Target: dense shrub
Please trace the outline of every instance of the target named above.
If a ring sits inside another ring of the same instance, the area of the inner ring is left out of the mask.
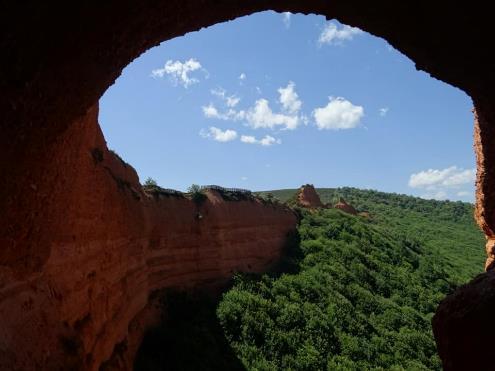
[[[144,185],[144,186],[149,187],[154,187],[158,186],[157,181],[150,177],[149,177],[145,180]]]
[[[188,189],[188,193],[190,194],[192,200],[198,205],[204,202],[207,198],[207,197],[203,190],[200,186],[196,184],[192,184]]]
[[[437,370],[441,368],[431,331],[431,318],[440,300],[457,286],[482,271],[484,237],[472,220],[472,205],[467,203],[428,201],[402,195],[343,188],[319,190],[322,201],[327,202],[340,195],[360,210],[370,211],[371,218],[348,215],[334,209],[311,212],[299,208],[300,223],[297,235],[293,236],[279,267],[283,269],[266,275],[236,274],[232,288],[226,292],[219,303],[200,296],[167,295],[166,323],[146,336],[137,358],[136,369],[177,369],[319,370]],[[289,199],[294,191],[272,191],[276,198]]]
[[[229,342],[247,369],[254,370],[359,370],[382,369],[405,370],[440,370],[441,366],[432,335],[430,321],[438,302],[464,279],[452,270],[449,257],[442,255],[442,244],[436,246],[424,243],[424,234],[411,233],[419,219],[412,218],[409,225],[396,214],[394,224],[391,209],[388,218],[369,219],[350,215],[333,209],[315,212],[301,211],[302,219],[299,228],[301,257],[297,273],[273,277],[266,275],[257,280],[250,276],[237,276],[233,288],[225,294],[217,310],[217,315]],[[461,227],[464,214],[471,210],[461,204],[463,211],[457,214],[453,223]],[[450,243],[454,242],[455,236],[450,236]],[[482,249],[481,238],[478,248]]]

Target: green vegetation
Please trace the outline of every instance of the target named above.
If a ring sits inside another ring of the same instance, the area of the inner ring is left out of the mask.
[[[207,198],[207,197],[203,190],[200,186],[196,184],[192,184],[188,189],[188,193],[190,194],[191,198],[195,203],[199,205],[204,202]]]
[[[258,192],[253,195],[265,205],[269,205],[278,206],[282,205],[282,204],[286,206],[293,206],[286,202],[282,203],[279,198],[275,197],[273,193],[263,192]]]
[[[215,295],[196,292],[189,293],[165,290],[154,294],[153,303],[166,313],[163,323],[147,332],[139,349],[136,356],[133,369],[137,371],[186,370],[216,371],[223,370],[235,371],[245,369],[233,351],[223,335],[223,331],[216,319],[215,310],[219,299]]]
[[[218,188],[214,190],[221,196],[223,200],[228,201],[249,201],[254,200],[254,197],[252,193],[242,192],[237,191],[233,190]]]
[[[331,209],[312,213],[301,209],[302,219],[299,228],[301,257],[298,262],[298,272],[279,276],[266,275],[256,278],[244,275],[236,276],[234,287],[225,294],[216,312],[227,339],[246,368],[250,370],[439,370],[441,367],[431,330],[431,318],[440,300],[462,283],[481,271],[483,256],[483,237],[472,221],[472,205],[458,202],[427,201],[411,197],[345,188],[319,191],[325,201],[333,201],[338,194],[362,211],[369,211],[372,218],[356,217]],[[291,199],[287,192],[271,191],[277,197]]]
[[[184,194],[181,192],[176,190],[165,188],[160,187],[157,183],[158,182],[149,176],[145,181],[143,185],[143,189],[147,194],[152,196],[157,199],[163,196],[165,197],[169,197],[184,198]]]
[[[167,323],[146,337],[139,359],[148,361],[147,369],[200,369],[302,370],[441,370],[431,330],[431,318],[440,300],[461,284],[481,272],[484,258],[484,237],[473,222],[471,204],[456,202],[440,202],[381,192],[344,188],[318,190],[323,202],[335,203],[340,195],[359,210],[369,212],[369,217],[353,216],[334,209],[323,209],[316,212],[298,209],[301,219],[297,236],[292,236],[287,255],[281,261],[282,268],[265,275],[237,274],[232,285],[218,304],[210,299],[179,297],[169,297],[168,301],[173,307],[167,308]],[[296,190],[270,191],[277,199],[290,200]]]
[[[145,180],[144,185],[146,187],[154,187],[158,186],[157,181],[150,177],[149,177]]]
[[[473,205],[468,203],[460,202],[429,200],[398,194],[344,187],[345,188],[329,188],[317,189],[322,202],[335,204],[341,196],[360,212],[367,211],[375,224],[404,235],[410,236],[419,241],[426,251],[433,253],[442,257],[443,267],[458,283],[464,283],[482,271],[485,257],[484,248],[484,237],[474,221],[473,216]],[[279,190],[263,192],[261,193],[271,193],[282,201],[290,200],[297,190]]]

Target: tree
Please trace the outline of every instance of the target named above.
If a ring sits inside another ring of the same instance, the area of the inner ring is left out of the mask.
[[[153,178],[149,177],[145,180],[144,184],[145,185],[143,186],[154,187],[158,186],[157,182]]]
[[[207,197],[203,190],[200,186],[196,184],[192,184],[188,189],[188,191],[191,195],[192,200],[199,205],[200,204],[204,201],[205,201]]]

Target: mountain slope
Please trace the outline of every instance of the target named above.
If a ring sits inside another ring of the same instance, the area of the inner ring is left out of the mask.
[[[334,204],[341,197],[362,212],[366,210],[370,216],[353,216],[334,209],[307,210],[298,208],[301,218],[298,233],[284,259],[286,271],[262,275],[236,275],[233,285],[219,300],[196,293],[164,293],[163,300],[167,307],[165,322],[144,340],[136,366],[137,370],[165,369],[240,370],[441,370],[431,330],[431,317],[441,299],[482,270],[484,258],[484,237],[473,222],[471,204],[425,200],[407,196],[347,188],[318,190],[323,202]],[[296,190],[267,191],[277,198],[286,201],[294,198]],[[268,197],[270,205],[278,202]]]
[[[485,242],[483,234],[476,225],[473,218],[473,205],[469,203],[445,201],[429,200],[398,194],[344,187],[345,188],[318,188],[317,190],[323,203],[335,204],[341,196],[359,211],[368,211],[374,222],[412,237],[420,241],[427,251],[437,251],[446,261],[445,269],[458,279],[458,283],[464,283],[477,274],[482,272],[485,258],[484,246]],[[294,197],[296,189],[264,191],[259,194],[272,193],[274,197],[284,202]]]
[[[441,366],[436,351],[430,323],[438,302],[460,284],[482,270],[483,258],[483,237],[472,221],[472,205],[459,202],[444,202],[424,200],[406,196],[347,188],[318,190],[323,202],[333,202],[338,196],[343,197],[360,211],[368,211],[371,217],[351,216],[334,209],[314,211],[301,210],[299,251],[293,255],[295,272],[278,276],[255,277],[243,275],[237,276],[233,288],[225,294],[217,309],[217,315],[228,341],[246,369],[271,370],[287,369],[302,370],[365,370],[369,369],[418,370],[440,370]],[[293,194],[291,190],[270,191],[276,198],[289,200]]]

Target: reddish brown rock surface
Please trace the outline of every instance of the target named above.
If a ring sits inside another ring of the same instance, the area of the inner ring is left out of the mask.
[[[320,198],[313,185],[309,184],[301,186],[296,196],[296,201],[299,206],[307,208],[320,208],[324,207],[323,203],[321,202]]]
[[[167,287],[189,287],[226,281],[237,271],[264,271],[277,261],[283,249],[287,234],[295,228],[297,218],[290,210],[281,206],[266,206],[257,200],[226,202],[214,190],[207,193],[208,198],[200,207],[189,199],[172,196],[149,196],[143,192],[134,169],[108,151],[97,123],[97,108],[92,108],[86,117],[72,125],[49,156],[53,158],[51,172],[31,187],[25,201],[31,203],[37,229],[26,233],[24,240],[13,246],[32,248],[32,258],[37,258],[35,272],[27,272],[33,265],[22,266],[22,274],[5,264],[0,269],[0,369],[46,369],[70,368],[80,366],[86,369],[95,369],[111,356],[115,345],[126,340],[130,327],[138,339],[143,327],[137,314],[145,310],[149,294],[154,290]],[[6,256],[13,266],[21,256]]]
[[[339,200],[339,202],[334,205],[334,208],[338,209],[344,212],[354,215],[358,215],[358,213],[356,209],[351,205],[349,204],[341,197]]]
[[[437,342],[439,354],[443,362],[444,371],[489,370],[494,370],[495,368],[492,356],[493,352],[493,335],[495,331],[495,323],[492,318],[495,311],[495,270],[479,276],[468,284],[461,287],[454,293],[442,301],[433,319],[433,330]]]
[[[220,248],[218,241],[232,242],[236,239],[225,228],[235,227],[238,234],[264,239],[266,230],[253,227],[256,218],[238,219],[235,206],[210,201],[206,207],[212,218],[199,225],[189,213],[196,207],[186,200],[172,199],[153,201],[144,198],[133,170],[122,166],[104,150],[101,164],[88,146],[103,147],[104,143],[93,119],[85,116],[128,63],[145,51],[161,42],[207,26],[264,10],[285,11],[320,14],[360,28],[385,39],[415,62],[416,67],[466,92],[472,98],[477,114],[475,140],[477,171],[476,219],[488,237],[488,268],[492,268],[495,224],[495,77],[491,53],[493,15],[490,2],[475,2],[458,5],[445,1],[388,2],[273,0],[205,0],[201,1],[110,0],[103,2],[64,2],[14,1],[2,3],[0,14],[0,175],[0,361],[14,369],[58,369],[62,361],[79,360],[82,353],[86,356],[83,368],[95,368],[125,335],[130,319],[143,307],[148,290],[156,285],[195,282],[228,270],[239,262],[244,250]],[[455,348],[455,355],[439,340],[439,350],[445,364],[482,355]],[[256,204],[249,204],[250,213],[264,212],[262,220],[275,231],[281,230],[278,210],[267,211]],[[191,239],[217,252],[217,263],[204,257],[198,243],[188,248]],[[263,243],[255,255],[246,258],[264,266],[271,250],[263,251]],[[486,285],[483,294],[473,299],[491,308],[481,297],[495,290],[491,285]],[[449,328],[439,326],[435,332],[437,339],[445,339]],[[177,255],[161,259],[161,252],[169,253],[165,245],[177,250]],[[486,323],[491,322],[491,311],[479,311]],[[450,305],[436,315],[448,317]],[[216,206],[232,218],[223,220]],[[159,268],[164,261],[171,277]],[[464,296],[455,296],[460,307]],[[179,259],[184,259],[184,274]],[[460,25],[463,32],[453,33]]]

